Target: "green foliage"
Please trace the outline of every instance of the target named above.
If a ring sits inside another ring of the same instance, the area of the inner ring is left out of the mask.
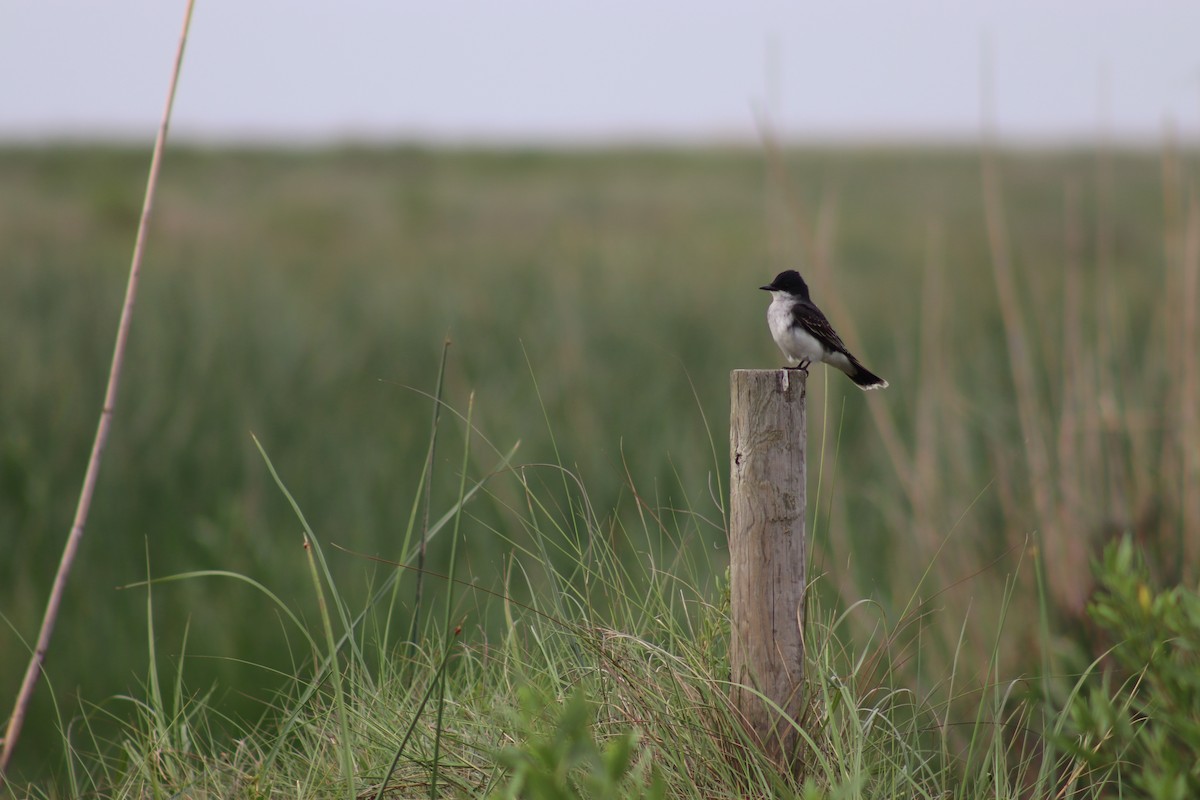
[[[1200,595],[1190,587],[1152,588],[1148,569],[1129,535],[1107,546],[1095,571],[1100,586],[1088,609],[1091,618],[1113,645],[1098,665],[1100,675],[1091,674],[1067,708],[1067,722],[1058,741],[1091,770],[1084,780],[1099,786],[1110,784],[1119,788],[1122,797],[1152,800],[1183,800],[1200,796]]]
[[[666,786],[659,772],[650,767],[646,758],[634,763],[639,737],[637,731],[629,730],[611,736],[603,749],[596,743],[592,730],[597,707],[580,691],[573,692],[562,705],[548,732],[536,733],[537,724],[554,703],[529,686],[519,692],[521,707],[514,721],[517,730],[526,732],[528,738],[521,744],[507,747],[498,754],[498,761],[510,771],[507,782],[493,794],[493,798],[533,800],[622,800],[627,797],[660,800],[665,796]]]
[[[893,388],[864,396],[837,372],[814,370],[809,385],[809,476],[814,596],[834,617],[867,597],[886,619],[911,622],[910,650],[875,661],[876,618],[848,612],[837,637],[847,656],[823,674],[856,678],[819,713],[835,714],[837,757],[820,764],[813,791],[853,797],[865,763],[906,791],[942,796],[958,785],[943,769],[962,750],[996,756],[985,730],[1012,721],[982,704],[975,680],[1002,687],[1079,649],[1077,630],[979,645],[979,626],[1077,613],[1086,600],[1089,546],[1099,531],[1136,528],[1149,539],[1194,553],[1200,506],[1184,497],[1200,420],[1200,373],[1194,355],[1195,227],[1186,211],[1198,164],[1195,153],[999,153],[1001,220],[981,209],[979,154],[972,150],[888,149],[745,151],[494,152],[384,147],[290,152],[173,149],[167,153],[117,414],[80,558],[17,760],[22,776],[60,772],[80,738],[122,740],[129,710],[91,714],[91,702],[140,693],[133,676],[147,674],[140,593],[113,589],[144,577],[147,546],[153,575],[205,574],[165,586],[155,596],[157,651],[190,654],[173,666],[213,702],[213,753],[236,738],[246,772],[260,755],[244,732],[272,713],[295,713],[304,734],[270,746],[308,757],[288,778],[302,783],[332,737],[346,758],[341,720],[331,728],[301,666],[315,658],[294,620],[320,620],[297,520],[261,465],[253,431],[304,509],[342,608],[362,608],[394,569],[357,554],[401,561],[405,532],[422,529],[425,471],[433,523],[456,505],[464,427],[448,415],[436,458],[427,459],[430,398],[444,336],[453,339],[445,374],[446,398],[479,397],[470,478],[485,483],[463,519],[459,551],[445,535],[429,543],[427,593],[418,603],[410,572],[395,581],[387,616],[355,629],[354,657],[386,664],[412,636],[411,674],[438,672],[446,630],[420,637],[432,608],[442,608],[450,559],[472,590],[454,594],[477,672],[447,666],[447,780],[494,767],[455,739],[470,724],[495,734],[489,710],[531,679],[553,694],[599,648],[638,678],[617,703],[601,685],[588,689],[606,726],[630,702],[618,730],[639,729],[677,792],[697,797],[782,792],[750,753],[727,709],[724,491],[728,370],[779,365],[756,287],[785,266],[801,267],[845,340]],[[0,151],[0,415],[0,641],[0,654],[24,654],[38,624],[95,428],[147,160],[138,149],[15,147]],[[359,746],[439,761],[423,719],[407,745],[351,732]],[[1001,308],[988,229],[1008,238],[1013,306]],[[1048,571],[1045,615],[1021,560],[1032,529]],[[519,439],[518,481],[495,475],[485,436],[506,450]],[[516,613],[522,602],[563,622],[613,633],[601,643]],[[345,724],[378,686],[352,684],[371,670],[348,664]],[[934,702],[939,724],[913,727],[894,709],[917,686],[913,707]],[[12,696],[25,659],[0,658],[0,691]],[[1169,581],[1194,581],[1196,558],[1163,560]],[[389,687],[398,708],[413,709],[428,685]],[[912,736],[945,732],[935,767]],[[398,781],[427,787],[431,776],[406,762]],[[406,731],[413,714],[370,725]],[[498,738],[482,734],[470,744],[489,754]]]
[[[127,799],[154,796],[269,798],[274,796],[407,798],[452,796],[559,800],[613,800],[627,797],[704,799],[772,796],[824,800],[896,797],[984,800],[1050,796],[1053,785],[1008,762],[1005,741],[987,733],[1008,707],[1003,693],[981,692],[971,754],[953,755],[946,710],[896,683],[895,660],[908,649],[890,625],[868,652],[856,648],[847,622],[855,611],[831,615],[813,591],[806,628],[807,708],[799,721],[801,775],[784,770],[750,738],[729,698],[728,669],[712,649],[731,623],[725,598],[711,605],[697,589],[697,571],[708,574],[710,565],[682,560],[635,576],[624,571],[616,550],[598,546],[575,550],[575,524],[588,529],[596,523],[588,508],[585,485],[568,473],[568,509],[552,509],[532,491],[525,506],[508,508],[525,526],[540,520],[538,553],[513,553],[511,573],[549,572],[550,579],[530,589],[530,603],[462,586],[462,619],[486,616],[488,604],[502,606],[508,625],[498,638],[426,615],[414,641],[381,643],[393,587],[412,575],[404,569],[391,572],[362,611],[352,614],[317,542],[310,538],[306,559],[312,591],[328,610],[317,619],[303,620],[260,584],[255,586],[259,602],[242,609],[249,618],[280,611],[312,653],[294,666],[289,685],[255,727],[227,719],[212,696],[190,699],[181,662],[170,695],[162,691],[151,594],[145,605],[151,675],[143,691],[118,703],[135,709],[132,719],[116,713],[117,734],[102,732],[94,723],[111,711],[103,707],[82,717],[79,736],[64,738],[71,765],[69,796]],[[468,487],[460,472],[458,501],[428,532],[471,521],[463,509],[476,491],[500,492],[498,475],[525,485],[520,471],[507,471],[511,450]],[[665,551],[679,530],[647,526],[637,538]],[[215,577],[251,582],[241,575],[197,573],[156,580],[155,598],[171,584]],[[307,516],[281,479],[278,487],[305,529]],[[56,789],[29,788],[31,797],[55,797]],[[545,553],[565,553],[565,568]],[[436,713],[428,705],[436,689],[440,699]],[[1021,728],[1023,713],[1006,721]]]

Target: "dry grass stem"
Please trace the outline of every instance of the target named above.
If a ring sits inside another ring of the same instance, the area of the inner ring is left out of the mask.
[[[18,740],[47,653],[70,572],[84,533],[102,457],[110,431],[137,290],[139,276],[158,177],[194,4],[194,0],[188,0],[182,29],[171,74],[167,99],[155,143],[131,263],[103,404],[73,522],[49,596],[38,638],[9,719],[0,757],[0,782],[2,782]]]

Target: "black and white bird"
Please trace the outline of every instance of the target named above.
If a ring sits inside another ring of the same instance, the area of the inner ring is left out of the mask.
[[[788,360],[800,363],[791,368],[805,371],[812,362],[821,361],[845,373],[864,391],[888,387],[888,382],[866,369],[848,350],[823,313],[811,300],[808,286],[796,270],[787,270],[778,274],[770,285],[759,287],[773,294],[767,313],[768,324],[774,340]]]

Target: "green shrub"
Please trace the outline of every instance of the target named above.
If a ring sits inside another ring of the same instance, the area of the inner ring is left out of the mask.
[[[1097,663],[1100,672],[1086,675],[1068,706],[1060,744],[1091,770],[1080,779],[1096,788],[1112,789],[1122,797],[1179,800],[1200,797],[1200,595],[1183,585],[1161,590],[1151,587],[1146,564],[1128,535],[1107,547],[1096,570],[1099,588],[1089,606],[1089,617],[1114,644]]]
[[[637,731],[628,730],[610,739],[603,749],[598,746],[591,730],[596,710],[581,691],[575,691],[563,705],[552,730],[547,733],[530,735],[522,745],[505,748],[499,755],[499,761],[511,771],[508,782],[492,796],[496,798],[527,798],[531,800],[615,800],[629,798],[660,800],[665,796],[665,783],[656,771],[634,761],[638,739]],[[520,691],[522,708],[517,721],[521,728],[529,731],[548,708],[548,701],[530,687]]]

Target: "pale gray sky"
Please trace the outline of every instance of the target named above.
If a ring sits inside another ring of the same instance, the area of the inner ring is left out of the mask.
[[[324,0],[198,0],[176,108],[174,134],[201,138],[302,140],[403,137],[436,140],[562,141],[756,139],[754,108],[767,104],[782,136],[802,139],[975,138],[980,128],[982,53],[990,49],[998,134],[1016,140],[1052,141],[1094,138],[1104,125],[1114,138],[1158,141],[1169,118],[1183,138],[1200,142],[1200,2],[1193,0],[823,0],[819,2],[676,0]],[[184,0],[0,0],[0,138],[118,136],[150,139],[157,124],[184,7]]]

